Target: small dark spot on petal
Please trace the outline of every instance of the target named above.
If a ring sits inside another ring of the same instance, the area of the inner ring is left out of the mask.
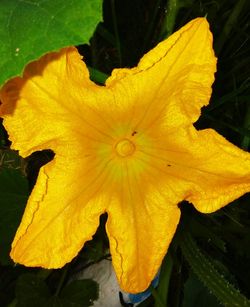
[[[133,131],[131,135],[132,136],[136,135],[137,133],[137,131]]]

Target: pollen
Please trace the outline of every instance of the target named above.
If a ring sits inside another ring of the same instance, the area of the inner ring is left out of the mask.
[[[116,144],[115,148],[116,152],[119,156],[124,157],[130,156],[134,153],[135,149],[136,148],[134,143],[128,139],[127,140],[126,138],[121,140]]]

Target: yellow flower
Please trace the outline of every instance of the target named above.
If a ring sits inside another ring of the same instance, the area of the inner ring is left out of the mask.
[[[192,124],[199,118],[201,107],[208,104],[216,66],[216,60],[212,47],[212,38],[206,18],[199,18],[190,22],[144,56],[136,67],[131,69],[115,69],[105,86],[99,86],[90,81],[88,70],[75,48],[67,48],[46,55],[26,67],[22,78],[16,78],[8,82],[1,91],[1,114],[14,149],[18,149],[23,158],[36,151],[50,149],[55,152],[55,158],[40,169],[38,179],[29,199],[23,218],[12,245],[11,257],[17,262],[29,266],[39,266],[47,268],[59,268],[76,256],[86,241],[91,239],[98,226],[100,214],[107,212],[108,218],[106,226],[114,267],[121,287],[127,292],[140,292],[146,288],[157,272],[174,234],[180,218],[179,202],[186,200],[193,204],[198,211],[206,213],[214,212],[250,190],[250,155],[227,141],[211,129],[197,131]]]

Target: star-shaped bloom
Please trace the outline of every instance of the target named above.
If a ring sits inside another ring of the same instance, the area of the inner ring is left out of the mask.
[[[37,150],[52,149],[55,154],[54,159],[40,169],[36,184],[29,198],[26,209],[12,245],[11,257],[17,262],[29,266],[51,268],[60,268],[75,257],[86,241],[90,240],[98,227],[100,214],[107,212],[106,230],[109,238],[113,264],[121,287],[127,292],[139,292],[146,289],[157,272],[174,234],[180,218],[178,203],[185,200],[193,204],[198,211],[206,213],[214,212],[250,190],[250,155],[232,144],[211,129],[197,131],[192,124],[199,118],[201,107],[208,104],[216,66],[216,60],[212,46],[212,37],[206,19],[197,17],[145,55],[136,67],[131,69],[115,69],[104,87],[90,81],[88,71],[76,49],[72,47],[48,54],[27,66],[22,77],[13,78],[1,90],[1,113],[12,144],[12,148],[19,150],[21,156],[26,157]]]

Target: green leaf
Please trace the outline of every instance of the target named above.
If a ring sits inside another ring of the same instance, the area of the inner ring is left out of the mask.
[[[41,307],[48,306],[46,305],[51,297],[51,295],[47,286],[43,279],[31,273],[27,273],[20,276],[17,282],[16,287],[17,307],[34,307],[34,303],[36,307]]]
[[[28,184],[26,178],[22,174],[20,169],[2,168],[0,171],[0,230],[0,247],[1,251],[0,256],[0,262],[3,264],[9,264],[11,260],[8,255],[10,250],[11,243],[21,219],[22,214],[27,200],[28,194]]]
[[[238,289],[232,284],[221,274],[218,271],[214,266],[212,262],[203,254],[189,233],[182,234],[181,247],[182,253],[194,272],[200,280],[208,289],[211,293],[215,295],[220,302],[225,306],[250,306],[250,301],[244,295],[240,293]]]
[[[213,295],[208,292],[208,291],[195,275],[191,273],[187,281],[184,286],[184,290],[183,307],[192,307],[196,306],[203,307],[221,307],[221,306]]]
[[[93,305],[93,301],[98,299],[98,285],[95,281],[88,279],[84,279],[86,280],[76,280],[72,282],[63,289],[60,295],[61,298],[64,303],[64,306],[78,307],[91,306]]]
[[[25,65],[29,62],[38,58],[47,52],[57,50],[66,46],[88,43],[97,25],[101,20],[102,12],[102,0],[90,0],[86,1],[70,0],[66,1],[62,0],[31,0],[27,1],[21,0],[0,0],[0,56],[1,60],[0,69],[0,85],[10,78],[21,74]]]

